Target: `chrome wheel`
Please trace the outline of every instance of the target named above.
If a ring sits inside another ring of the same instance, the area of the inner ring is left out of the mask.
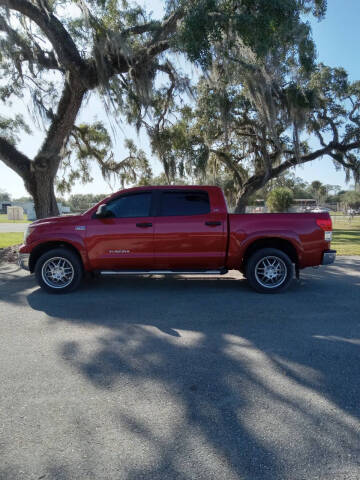
[[[71,262],[67,259],[63,257],[54,257],[47,260],[43,265],[41,270],[41,274],[42,278],[46,285],[52,288],[60,289],[65,288],[70,285],[73,280],[75,275],[73,266]]]
[[[284,283],[287,277],[288,271],[287,267],[284,261],[280,258],[276,256],[267,256],[260,259],[257,263],[255,267],[255,276],[258,283],[263,287],[269,289],[277,288]]]

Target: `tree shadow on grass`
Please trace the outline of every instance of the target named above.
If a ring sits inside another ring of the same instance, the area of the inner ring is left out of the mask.
[[[339,230],[341,229],[334,231],[334,237],[333,239],[335,243],[341,243],[346,244],[353,243],[359,246],[360,242],[360,230],[342,229],[343,230]]]

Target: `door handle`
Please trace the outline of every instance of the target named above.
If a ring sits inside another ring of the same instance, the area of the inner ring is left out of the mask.
[[[206,220],[205,225],[210,226],[220,226],[221,224],[221,222],[219,221],[207,221]]]
[[[136,223],[136,226],[140,228],[145,228],[152,227],[152,223],[148,222],[145,222],[141,223]]]

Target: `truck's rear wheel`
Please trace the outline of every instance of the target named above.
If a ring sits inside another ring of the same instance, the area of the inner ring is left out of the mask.
[[[246,276],[251,286],[260,293],[276,293],[285,290],[290,284],[294,276],[294,269],[292,261],[287,254],[280,250],[273,248],[266,248],[256,251],[249,259],[246,268]]]
[[[48,292],[55,293],[66,293],[75,290],[80,283],[83,275],[83,270],[81,262],[77,255],[71,251],[65,248],[56,248],[45,253],[37,260],[35,268],[35,274],[40,287]]]

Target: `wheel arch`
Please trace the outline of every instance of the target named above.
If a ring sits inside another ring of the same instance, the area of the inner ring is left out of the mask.
[[[252,254],[261,249],[266,248],[275,248],[282,251],[287,254],[293,263],[298,267],[299,261],[299,256],[297,250],[291,241],[287,240],[283,238],[275,237],[264,238],[258,239],[249,244],[244,252],[242,266],[245,270],[247,262],[252,255]]]
[[[84,267],[84,263],[81,255],[79,251],[75,246],[68,242],[62,241],[50,241],[39,244],[32,251],[30,255],[29,264],[29,269],[32,274],[35,270],[36,263],[41,256],[45,253],[56,248],[65,248],[69,250],[77,255],[83,267]]]

